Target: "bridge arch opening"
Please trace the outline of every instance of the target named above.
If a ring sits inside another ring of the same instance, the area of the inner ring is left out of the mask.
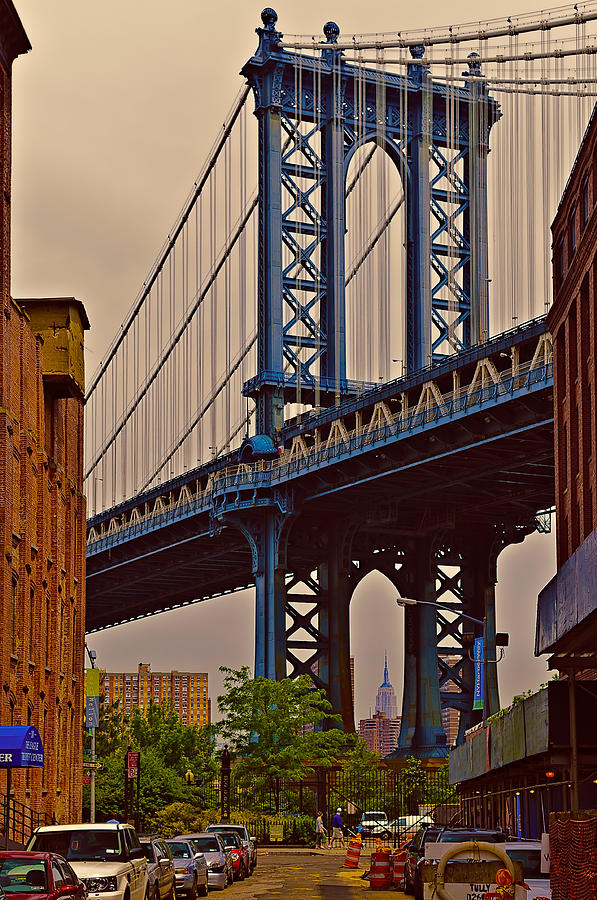
[[[397,715],[401,716],[402,704],[404,657],[404,611],[396,604],[397,588],[386,574],[375,569],[368,572],[355,586],[350,602],[350,654],[354,659],[355,699],[354,705],[355,725],[358,732],[359,720],[370,718],[375,711],[377,692],[384,679],[384,659],[387,652],[389,680],[393,686],[396,696]]]
[[[345,240],[347,377],[360,381],[383,383],[399,376],[406,370],[406,234],[405,172],[398,150],[386,142],[382,146],[379,138],[374,135],[358,145],[349,159],[346,176],[346,235]]]

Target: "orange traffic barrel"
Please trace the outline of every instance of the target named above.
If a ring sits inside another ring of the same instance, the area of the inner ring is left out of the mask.
[[[398,888],[402,888],[404,884],[405,863],[408,855],[407,851],[395,850],[392,861],[393,865],[393,885]]]
[[[391,857],[389,852],[375,852],[371,854],[371,865],[369,878],[371,889],[383,889],[390,888],[392,884],[391,863]]]
[[[350,868],[358,868],[362,844],[360,837],[354,838],[349,842],[343,866]]]

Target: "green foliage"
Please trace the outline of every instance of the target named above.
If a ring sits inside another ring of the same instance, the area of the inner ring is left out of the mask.
[[[124,808],[124,768],[127,749],[132,749],[141,751],[141,770],[139,807],[141,819],[146,822],[157,811],[174,803],[192,803],[195,808],[201,803],[201,786],[214,777],[218,767],[213,755],[213,727],[207,725],[201,728],[182,725],[170,703],[152,704],[145,716],[136,708],[129,717],[120,714],[116,705],[104,709],[100,704],[100,723],[96,733],[96,753],[101,766],[96,777],[96,813],[98,820],[122,816]],[[89,812],[89,788],[85,787],[83,800],[84,814]],[[190,769],[198,785],[185,783],[184,776]],[[85,743],[90,746],[88,735]]]
[[[313,764],[329,767],[355,745],[355,736],[348,736],[339,730],[340,718],[332,715],[332,708],[323,691],[314,688],[309,676],[275,681],[261,677],[252,680],[248,667],[237,670],[222,667],[226,693],[218,698],[218,704],[223,715],[220,730],[236,758],[234,770],[235,778],[239,784],[254,791],[271,791],[275,799],[275,810],[279,810],[281,779],[298,780],[313,772]]]

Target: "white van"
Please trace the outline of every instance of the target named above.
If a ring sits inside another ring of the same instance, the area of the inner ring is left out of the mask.
[[[104,824],[84,824],[45,826],[37,828],[31,837],[27,847],[27,851],[54,852],[64,857],[87,887],[89,900],[147,900],[148,883],[147,860],[134,829],[127,824],[108,823]]]
[[[401,816],[389,823],[389,829],[395,841],[400,842],[409,841],[413,839],[419,829],[433,826],[434,823],[426,816],[416,815]]]

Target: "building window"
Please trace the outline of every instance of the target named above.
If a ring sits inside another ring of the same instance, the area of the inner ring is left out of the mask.
[[[11,651],[13,655],[17,655],[17,580],[14,576],[11,581]]]
[[[63,656],[64,634],[64,602],[62,601],[58,605],[59,618],[58,637],[59,635],[58,656],[58,668],[59,672],[63,672]]]
[[[565,273],[564,248],[564,241],[563,237],[560,237],[555,246],[554,259],[554,270],[555,292],[559,291],[563,281]]]
[[[49,595],[46,595],[45,608],[46,606],[45,615],[45,664],[46,668],[49,668],[49,649],[50,627],[50,600]]]
[[[35,589],[33,585],[30,585],[30,595],[29,618],[29,625],[28,632],[29,630],[28,647],[28,659],[33,660],[34,631],[35,593]]]
[[[71,674],[74,678],[77,675],[76,666],[77,631],[77,612],[76,607],[73,607],[72,616],[72,630],[71,643],[72,647],[71,664]]]
[[[582,184],[581,191],[581,234],[585,227],[589,218],[589,178],[587,174]]]
[[[576,250],[577,243],[576,226],[576,206],[569,216],[568,230],[569,252],[569,263]]]

